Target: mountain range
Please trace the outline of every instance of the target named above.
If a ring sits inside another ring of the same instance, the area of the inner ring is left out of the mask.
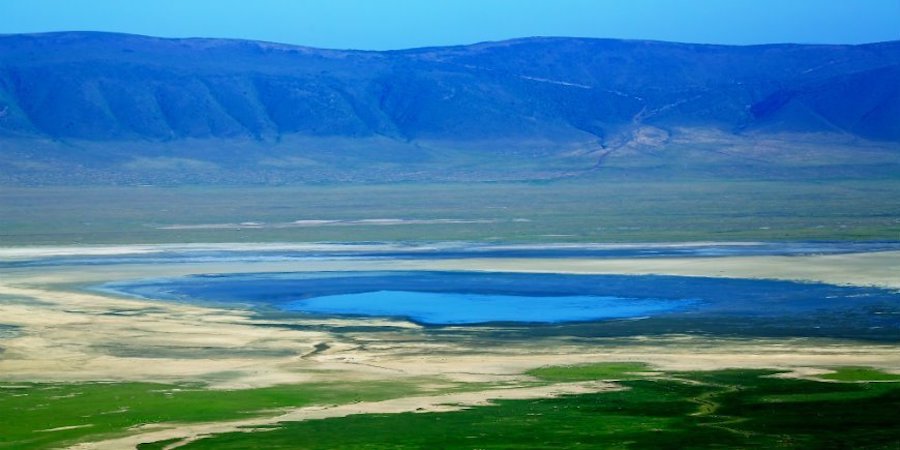
[[[581,176],[660,177],[676,175],[741,177],[828,176],[891,176],[900,168],[900,41],[857,45],[796,45],[726,46],[626,40],[567,38],[528,38],[461,46],[386,51],[330,50],[263,42],[220,39],[173,39],[95,32],[0,35],[0,184],[183,183],[267,183],[377,181],[543,179]]]

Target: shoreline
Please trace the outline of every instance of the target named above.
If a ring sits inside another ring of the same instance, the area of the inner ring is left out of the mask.
[[[900,289],[900,251],[807,256],[758,256],[613,259],[568,258],[562,259],[512,258],[472,259],[461,261],[436,261],[432,264],[436,269],[451,270],[502,271],[528,273],[602,274],[631,275],[662,275],[746,279],[763,279],[802,282],[813,282],[838,285]]]
[[[369,319],[366,323],[385,331],[333,332],[360,324],[357,320],[304,318],[268,322],[253,317],[250,311],[155,301],[80,290],[87,284],[128,279],[237,272],[404,270],[447,270],[619,274],[644,274],[772,279],[900,289],[900,251],[831,255],[629,259],[539,258],[448,259],[438,260],[319,260],[280,262],[225,262],[27,267],[1,269],[0,312],[4,324],[18,327],[16,335],[0,340],[5,351],[0,370],[6,380],[86,381],[91,380],[205,380],[215,386],[251,386],[313,381],[322,377],[317,368],[355,378],[435,375],[417,366],[424,361],[440,365],[462,379],[504,377],[554,361],[561,364],[592,361],[639,360],[671,368],[694,367],[765,366],[787,368],[809,365],[839,365],[843,362],[892,370],[900,369],[895,345],[828,339],[755,339],[731,340],[717,337],[635,336],[631,339],[593,338],[579,342],[545,337],[532,343],[506,343],[494,353],[468,343],[437,340],[415,324],[394,319]],[[328,344],[329,351],[314,353],[317,345]],[[213,377],[213,373],[232,373],[227,379]],[[498,368],[491,360],[502,362]]]
[[[556,360],[562,364],[618,359],[639,360],[669,368],[692,367],[766,366],[785,368],[806,365],[862,364],[893,370],[900,369],[900,356],[893,356],[897,346],[837,340],[746,339],[742,342],[713,337],[680,338],[635,336],[636,341],[618,348],[615,339],[593,338],[577,345],[562,339],[543,338],[536,348],[517,344],[498,352],[481,352],[464,343],[440,343],[427,338],[420,327],[402,320],[372,319],[367,323],[390,330],[381,332],[334,333],[323,327],[359,324],[353,320],[305,318],[266,326],[248,311],[140,299],[78,290],[86,284],[124,279],[238,272],[396,270],[447,270],[616,274],[648,274],[772,279],[900,288],[900,251],[838,255],[631,259],[569,259],[347,260],[321,260],[297,262],[249,262],[64,266],[3,269],[0,295],[19,302],[0,302],[3,323],[19,327],[17,335],[0,341],[6,355],[0,362],[0,371],[7,380],[202,380],[217,372],[234,371],[230,380],[215,380],[216,386],[249,386],[308,381],[321,375],[311,369],[322,368],[361,378],[423,373],[418,358],[404,363],[409,354],[428,356],[439,350],[434,362],[449,361],[466,369],[451,372],[502,373],[506,376]],[[488,357],[506,361],[511,370],[486,370]],[[331,349],[299,361],[295,357],[308,354],[323,342]],[[835,350],[821,354],[819,342],[827,342]],[[482,355],[481,360],[464,357],[471,353]],[[191,355],[193,348],[204,349],[201,355]],[[263,369],[253,372],[247,366],[257,365]],[[155,359],[140,358],[142,354],[154,355]],[[751,349],[758,357],[745,354]]]
[[[727,278],[765,279],[893,289],[900,289],[900,251],[874,251],[870,252],[786,256],[782,255],[645,257],[529,257],[403,258],[366,258],[322,257],[284,261],[254,260],[242,261],[233,255],[221,262],[212,257],[202,262],[193,261],[109,263],[67,264],[42,266],[0,267],[0,273],[7,273],[29,284],[83,283],[129,279],[206,274],[323,271],[384,271],[397,270],[583,274],[660,275]],[[64,256],[76,255],[77,247],[72,247]]]

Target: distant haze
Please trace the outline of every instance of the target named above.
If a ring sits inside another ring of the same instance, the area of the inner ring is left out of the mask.
[[[900,39],[900,0],[847,1],[843,0],[627,0],[578,0],[556,1],[522,0],[465,0],[445,1],[389,0],[370,1],[364,0],[263,0],[252,2],[232,0],[132,0],[125,2],[115,0],[25,1],[0,0],[0,33],[22,33],[75,30],[120,32],[169,37],[212,37],[263,40],[326,48],[379,50],[463,44],[530,36],[569,36],[656,40],[737,45],[772,43],[832,43],[853,44]]]

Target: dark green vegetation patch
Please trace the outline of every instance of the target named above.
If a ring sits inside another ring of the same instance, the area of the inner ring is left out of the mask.
[[[710,372],[672,373],[657,379],[637,379],[621,381],[629,390],[549,399],[499,401],[496,405],[449,413],[367,415],[285,424],[277,430],[253,433],[229,433],[190,443],[185,449],[446,449],[496,448],[547,449],[595,449],[772,448],[895,449],[900,443],[900,386],[892,383],[848,384],[771,377],[772,371],[729,370]],[[599,366],[577,366],[536,371],[554,379],[582,379],[593,370],[599,378],[618,377],[634,368],[616,364],[604,370]]]

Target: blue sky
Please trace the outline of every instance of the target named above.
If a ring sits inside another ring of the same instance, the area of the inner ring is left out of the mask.
[[[900,0],[477,0],[0,0],[0,33],[10,33],[79,30],[112,31],[172,37],[225,37],[255,39],[331,48],[388,49],[457,44],[531,36],[569,36],[644,39],[727,44],[753,44],[783,42],[816,43],[858,43],[900,39]]]

